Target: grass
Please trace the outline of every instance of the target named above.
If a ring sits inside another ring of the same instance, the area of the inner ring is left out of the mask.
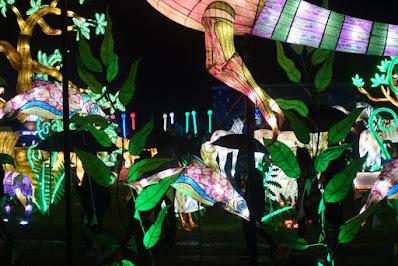
[[[191,232],[183,231],[177,218],[177,228],[174,246],[163,241],[152,250],[152,255],[157,266],[168,265],[188,266],[201,265],[249,265],[249,258],[244,235],[240,218],[221,209],[212,207],[206,209],[202,216],[196,216],[196,222],[200,224],[200,228]],[[63,202],[52,207],[50,216],[43,216],[36,212],[32,215],[31,222],[26,226],[19,226],[18,221],[23,215],[23,207],[14,201],[11,220],[6,227],[8,235],[14,240],[14,252],[17,256],[19,265],[56,265],[65,260],[64,231],[65,212]],[[394,254],[394,242],[398,242],[398,225],[392,213],[384,210],[377,217],[382,221],[382,225],[372,226],[371,220],[360,232],[353,242],[343,246],[336,252],[336,265],[397,265],[393,258]],[[128,259],[135,261],[137,266],[151,265],[149,251],[141,250],[137,255],[133,249],[124,248],[112,253],[104,248],[101,253],[87,245],[87,240],[83,231],[80,207],[75,195],[72,196],[72,228],[75,257],[75,265],[97,265],[98,259],[109,255],[103,262],[109,263],[113,260]],[[104,240],[107,244],[115,242],[122,243],[130,238],[128,222],[134,214],[125,206],[129,195],[127,189],[123,187],[120,192],[119,208],[113,194],[111,205],[104,221]],[[320,255],[318,248],[305,251],[298,251],[290,253],[290,257],[284,259],[285,265],[303,265],[308,257]],[[275,265],[270,256],[270,250],[267,242],[258,236],[259,265]],[[345,220],[353,216],[360,207],[360,203],[348,200],[344,206],[344,216]],[[0,245],[0,265],[9,265],[9,251],[4,243]],[[314,229],[311,225],[308,230],[310,238]],[[138,247],[141,240],[137,239]]]

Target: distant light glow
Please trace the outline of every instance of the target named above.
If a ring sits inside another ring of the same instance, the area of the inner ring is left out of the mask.
[[[169,115],[170,117],[170,122],[172,126],[174,123],[174,114],[172,111]]]
[[[27,225],[28,223],[28,221],[26,220],[21,220],[19,224],[22,225]]]

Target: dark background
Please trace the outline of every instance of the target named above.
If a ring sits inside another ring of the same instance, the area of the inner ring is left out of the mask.
[[[133,102],[126,108],[137,113],[137,121],[138,127],[147,120],[152,113],[160,123],[162,113],[172,111],[181,117],[185,111],[197,110],[199,114],[212,107],[213,103],[211,87],[222,84],[205,71],[204,39],[203,33],[186,28],[168,19],[154,9],[144,0],[122,1],[86,1],[83,7],[75,4],[70,8],[85,16],[93,18],[92,10],[103,11],[109,5],[113,23],[113,33],[115,40],[115,49],[120,59],[120,72],[113,84],[113,90],[117,90],[126,77],[131,63],[137,59],[141,59],[138,75],[136,93]],[[290,84],[283,71],[276,62],[274,41],[252,37],[236,37],[238,51],[246,58],[249,68],[258,82],[265,85],[280,84]],[[393,1],[380,0],[376,1],[354,1],[330,0],[329,9],[352,16],[394,24],[398,24],[396,12],[398,4]],[[351,77],[358,72],[367,82],[376,70],[376,66],[381,58],[350,54],[336,53],[334,83],[351,83]],[[55,47],[61,47],[61,37],[44,36],[38,28],[32,38],[32,54],[36,55],[39,48],[51,54]],[[0,16],[0,39],[5,39],[15,44],[18,30],[13,12],[8,11],[6,20]],[[14,95],[16,75],[3,55],[0,55],[0,76],[4,77],[9,83],[7,90],[7,99]],[[92,44],[94,49],[101,43],[102,37],[96,37],[92,34]],[[57,19],[49,16],[48,21],[51,26],[59,25]],[[24,3],[17,1],[17,5],[28,5],[28,1]],[[72,74],[72,79],[78,80],[76,74]],[[320,5],[322,1],[309,1]],[[72,42],[72,51],[76,45]],[[71,33],[73,41],[75,33]],[[355,90],[354,86],[348,89]],[[331,93],[341,93],[337,91]]]

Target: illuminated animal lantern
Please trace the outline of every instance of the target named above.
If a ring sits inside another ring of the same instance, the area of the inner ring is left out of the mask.
[[[277,166],[273,164],[270,168],[267,178],[267,183],[266,197],[274,201],[280,201],[284,199],[290,199],[291,202],[296,202],[298,195],[298,188],[297,179],[289,177]],[[291,149],[295,155],[298,147],[307,149],[312,157],[314,156],[317,150],[319,151],[327,148],[327,132],[321,132],[320,134],[314,133],[310,133],[310,140],[308,144],[301,143],[296,137],[293,131],[284,131],[277,135],[277,140],[283,143]],[[254,138],[264,145],[264,138],[268,139],[272,138],[272,134],[271,130],[265,129],[259,129],[254,131]],[[262,161],[264,154],[257,153],[256,159],[256,166]],[[272,184],[276,183],[280,184],[280,188]],[[267,191],[271,191],[273,193],[268,193]]]
[[[4,186],[4,193],[6,197],[5,212],[6,216],[2,221],[8,222],[10,217],[11,207],[11,200],[16,196],[20,201],[23,205],[25,209],[25,213],[23,218],[20,222],[21,225],[29,224],[28,223],[32,210],[31,200],[32,194],[32,185],[31,181],[27,176],[20,174],[16,172],[11,172],[7,171],[3,180]]]
[[[381,151],[379,146],[377,142],[369,130],[365,130],[360,133],[359,142],[359,154],[361,158],[367,154],[367,157],[364,166],[365,170],[373,171],[377,171],[380,169],[381,165]]]
[[[398,199],[398,159],[395,159],[388,162],[383,165],[383,169],[373,186],[370,192],[367,200],[365,204],[362,208],[360,212],[361,213],[368,209],[370,205],[375,204],[380,201],[387,197],[389,199]]]
[[[171,186],[173,187],[181,193],[207,206],[212,206],[217,203],[222,204],[226,210],[243,218],[249,221],[250,215],[249,210],[246,202],[243,197],[239,194],[227,178],[226,176],[221,174],[220,171],[213,169],[203,165],[191,164],[186,167],[180,167],[168,169],[140,180],[130,185],[139,192],[144,188],[152,184],[158,183],[161,180],[169,176],[176,174],[182,170],[181,174]]]
[[[219,171],[213,169],[205,166],[190,165],[184,169],[182,175],[171,185],[185,195],[189,196],[207,206],[212,206],[217,203],[223,204],[226,210],[243,218],[249,221],[250,215],[249,210],[246,202],[243,197],[239,194],[233,186],[228,180],[226,176],[222,175]]]
[[[343,15],[300,0],[159,0],[147,0],[153,7],[166,16],[180,24],[199,31],[204,31],[206,52],[206,67],[212,75],[234,89],[246,95],[253,103],[257,104],[260,111],[267,122],[272,127],[274,137],[278,131],[277,116],[281,122],[284,118],[279,107],[255,81],[247,67],[235,49],[234,40],[234,35],[242,35],[249,34],[263,38],[290,43],[337,51],[380,56],[398,56],[398,26],[374,22]]]
[[[56,84],[42,80],[34,79],[33,82],[33,88],[16,96],[10,100],[6,102],[4,106],[0,108],[0,119],[4,116],[19,112],[27,114],[33,114],[45,119],[62,119],[63,115],[62,85]],[[70,114],[71,116],[77,113],[88,114],[94,114],[104,116],[106,115],[98,105],[98,104],[92,101],[85,95],[74,89],[69,89],[69,100]]]
[[[242,134],[244,125],[243,121],[239,118],[236,119],[234,119],[234,123],[228,131],[224,130],[218,130],[214,131],[210,138],[209,142],[204,143],[202,150],[203,150],[202,154],[211,152],[210,153],[214,152],[214,154],[209,156],[215,159],[218,158],[218,165],[220,170],[223,175],[226,175],[225,167],[227,160],[228,154],[232,153],[231,177],[235,177],[237,159],[239,151],[238,149],[232,149],[212,144],[221,137],[232,134]]]

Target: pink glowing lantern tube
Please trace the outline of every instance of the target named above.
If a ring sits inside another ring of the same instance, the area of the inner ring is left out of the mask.
[[[131,122],[131,126],[133,131],[136,130],[136,122],[135,117],[136,119],[136,115],[133,111],[132,113],[130,113]]]

